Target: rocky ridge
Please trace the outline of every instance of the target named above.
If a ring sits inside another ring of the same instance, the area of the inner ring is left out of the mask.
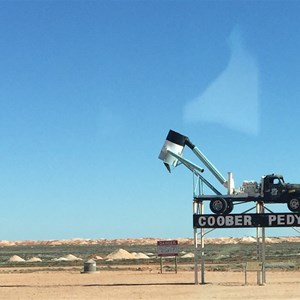
[[[158,240],[169,240],[164,238],[155,238],[151,237],[149,238],[137,238],[115,239],[88,239],[76,238],[72,239],[52,240],[22,240],[14,241],[0,240],[0,247],[15,246],[23,246],[46,245],[54,246],[65,245],[156,245]],[[227,237],[209,238],[205,238],[205,244],[235,244],[242,243],[240,244],[255,243],[257,237],[249,236],[247,237]],[[300,242],[300,237],[296,236],[291,237],[266,237],[266,243],[279,243]],[[177,238],[179,244],[184,245],[193,245],[193,238]]]

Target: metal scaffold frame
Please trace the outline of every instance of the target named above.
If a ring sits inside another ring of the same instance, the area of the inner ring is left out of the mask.
[[[206,232],[204,228],[194,228],[194,258],[195,284],[205,284],[205,236],[211,232],[216,229],[208,229]],[[266,246],[265,227],[256,227],[256,258],[257,262],[261,265],[261,269],[257,271],[257,284],[262,285],[266,284],[266,270],[265,266]],[[199,215],[204,215],[204,205],[203,201],[193,201],[193,213]],[[264,203],[256,203],[257,214],[264,213]],[[199,281],[199,271],[201,275]],[[200,262],[200,271],[199,268],[199,260]]]
[[[256,228],[256,265],[261,266],[257,273],[257,280],[258,284],[266,284],[265,264],[265,227],[292,227],[298,232],[294,227],[300,227],[300,197],[292,198],[287,202],[288,207],[292,213],[273,213],[265,207],[264,203],[286,203],[285,197],[279,201],[270,200],[270,185],[273,185],[272,192],[273,196],[281,191],[273,181],[275,179],[279,180],[280,186],[284,182],[282,176],[268,175],[262,177],[260,190],[256,182],[249,182],[239,190],[235,190],[233,177],[231,172],[227,172],[227,180],[222,175],[200,150],[199,148],[192,143],[188,137],[172,130],[170,130],[159,155],[168,171],[182,164],[193,173],[193,218],[195,258],[194,266],[195,272],[195,284],[199,284],[198,271],[199,257],[201,261],[201,284],[205,284],[205,235],[218,228]],[[189,148],[227,191],[227,194],[223,194],[216,189],[212,184],[200,174],[205,170],[182,156],[185,145]],[[255,203],[254,207],[238,214],[231,214],[234,206],[238,204],[248,203],[250,202]],[[215,214],[204,214],[204,201],[210,201],[210,209]],[[204,186],[208,187],[214,194],[212,195],[204,195]],[[268,187],[267,193],[265,196],[264,188]],[[256,209],[255,213],[250,213],[252,209]],[[266,209],[269,213],[264,213]]]
[[[206,232],[204,228],[199,228],[195,227],[193,235],[194,237],[194,260],[195,284],[205,284],[205,236],[216,229],[208,229]],[[257,271],[257,282],[260,286],[266,283],[265,255],[265,227],[256,227],[256,254],[257,262],[261,265],[261,269]],[[193,195],[194,199],[193,204],[193,214],[200,215],[204,215],[204,201],[195,200],[199,195],[203,195],[203,188],[206,180],[203,181],[204,178],[197,172],[193,172]],[[257,202],[255,207],[256,209],[256,214],[265,214],[265,207],[263,202]],[[199,259],[200,261],[200,282],[199,279]],[[254,208],[252,208],[244,212],[245,215],[247,213]]]

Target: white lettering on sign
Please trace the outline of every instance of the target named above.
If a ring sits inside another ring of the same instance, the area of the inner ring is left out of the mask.
[[[244,225],[247,226],[251,226],[252,224],[252,217],[250,216],[245,215],[244,220]]]
[[[278,220],[277,225],[284,225],[285,223],[285,216],[283,215],[278,215]]]
[[[290,225],[295,226],[300,225],[300,216],[295,214],[296,215],[277,214],[279,215],[272,215],[268,216],[268,225],[271,226],[281,226]]]
[[[237,226],[242,226],[243,225],[242,220],[242,215],[238,216],[237,216],[235,220],[236,221],[235,224]]]
[[[217,218],[217,225],[220,226],[224,226],[225,222],[225,219],[223,218]]]
[[[233,216],[226,216],[225,218],[225,222],[226,226],[230,226],[234,225],[233,218]]]
[[[300,214],[282,213],[273,213],[269,214],[243,214],[221,215],[194,215],[194,228],[223,228],[246,227],[300,227]]]
[[[205,226],[206,222],[206,218],[204,216],[200,216],[198,220],[199,226],[201,227]]]
[[[288,215],[286,221],[287,225],[292,225],[294,222],[294,218],[295,220],[294,216],[290,215]]]
[[[268,219],[270,220],[268,222],[269,226],[272,226],[273,223],[276,219],[276,215],[270,215]]]
[[[205,226],[213,227],[217,226],[218,227],[248,226],[252,226],[252,217],[248,215],[227,215],[225,216],[222,215],[218,216],[199,216],[198,221],[199,226],[202,227],[207,227]]]

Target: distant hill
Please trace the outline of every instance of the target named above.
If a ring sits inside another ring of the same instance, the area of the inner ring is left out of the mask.
[[[124,245],[156,245],[158,240],[168,240],[166,239],[155,238],[149,237],[151,238],[137,238],[115,239],[86,239],[76,238],[72,239],[52,240],[24,240],[14,241],[0,240],[0,247],[11,246],[22,246],[45,245],[55,246],[62,245]],[[245,237],[235,237],[205,238],[205,244],[247,244],[256,242],[256,237],[250,236]],[[300,237],[266,237],[266,243],[279,243],[300,242]],[[178,243],[182,245],[193,245],[193,238],[178,238]]]

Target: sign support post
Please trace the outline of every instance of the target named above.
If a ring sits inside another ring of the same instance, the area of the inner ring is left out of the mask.
[[[201,284],[205,284],[205,261],[204,244],[204,228],[201,228],[200,232],[201,238],[201,245],[200,249],[201,253]],[[204,205],[202,201],[200,204],[200,214],[203,214],[204,212]]]
[[[257,260],[261,262],[262,267],[260,271],[257,271],[257,282],[260,286],[266,283],[265,260],[265,228],[263,225],[262,227],[258,227],[256,228],[257,248]],[[261,202],[257,202],[256,205],[256,213],[259,214],[265,214],[264,203]]]
[[[199,281],[198,280],[198,240],[197,231],[197,227],[194,227],[194,267],[195,277],[194,275],[195,281],[195,285],[198,285]],[[194,214],[198,214],[198,203],[195,201],[193,201],[193,212]]]
[[[194,256],[194,261],[195,281],[195,285],[199,284],[198,271],[199,273],[198,264],[199,257],[199,253],[200,251],[201,272],[201,280],[200,284],[205,284],[205,257],[204,246],[205,248],[204,237],[205,235],[204,228],[200,228],[200,232],[198,233],[198,230],[196,226],[194,226]],[[203,201],[194,201],[193,203],[193,207],[194,215],[200,215],[200,216],[204,214],[204,205]],[[200,243],[198,243],[198,234],[201,234],[200,235]],[[200,248],[197,246],[200,245]]]

